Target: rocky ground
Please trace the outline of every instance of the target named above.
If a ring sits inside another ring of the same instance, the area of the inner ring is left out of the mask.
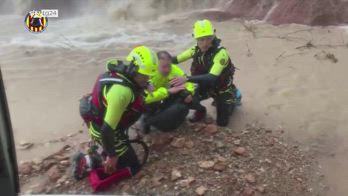
[[[103,193],[108,194],[119,193],[141,195],[229,195],[302,195],[325,195],[325,189],[324,178],[320,171],[320,167],[309,150],[301,150],[299,146],[293,143],[285,143],[282,135],[285,130],[271,130],[255,125],[247,125],[245,129],[240,131],[217,127],[208,121],[204,124],[187,124],[175,133],[153,133],[143,138],[150,146],[151,150],[149,159],[143,170],[134,177],[113,186]],[[19,167],[22,191],[26,193],[93,193],[86,180],[76,181],[70,176],[70,157],[76,150],[85,148],[86,142],[76,146],[66,145],[60,150],[42,160],[34,160],[30,162],[22,163]]]

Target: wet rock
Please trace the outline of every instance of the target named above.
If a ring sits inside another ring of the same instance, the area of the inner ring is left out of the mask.
[[[190,140],[185,142],[185,147],[189,148],[193,148],[194,147],[194,143]]]
[[[129,186],[131,185],[126,184],[122,185],[121,190],[120,188],[121,192],[126,193],[130,190],[131,187]]]
[[[257,186],[256,189],[258,192],[263,193],[265,192],[265,188],[262,186]]]
[[[164,178],[165,177],[161,174],[157,175],[156,175],[151,179],[151,183],[152,185],[150,186],[154,187],[158,186],[162,184],[161,182]]]
[[[49,169],[49,168],[57,163],[57,161],[52,159],[46,159],[48,160],[44,160],[42,164],[42,168],[46,170]]]
[[[224,142],[218,141],[216,141],[215,144],[217,148],[221,148],[225,147],[225,146]]]
[[[55,182],[60,178],[62,177],[62,174],[57,165],[52,166],[49,170],[48,170],[46,174],[51,182]]]
[[[150,148],[155,151],[159,151],[163,150],[163,148],[169,144],[170,144],[174,137],[172,136],[174,135],[168,134],[158,134],[160,135],[156,136],[152,139],[152,143]]]
[[[213,169],[216,171],[221,171],[225,170],[225,169],[227,165],[226,164],[222,162],[219,162],[217,163],[213,166]]]
[[[61,162],[60,160],[60,164],[63,166],[70,166],[70,161],[68,160],[62,160]]]
[[[32,170],[32,164],[27,162],[28,163],[24,163],[20,165],[18,169],[19,173],[19,174],[23,175],[27,175],[31,174]]]
[[[32,160],[33,163],[37,165],[42,164],[43,161],[41,160],[43,159],[35,158]]]
[[[199,161],[198,164],[200,168],[209,169],[214,167],[215,163],[214,161]]]
[[[233,151],[236,155],[245,156],[247,152],[246,148],[243,147],[239,147],[233,150]]]
[[[218,129],[216,125],[214,124],[209,124],[203,129],[204,133],[211,135],[213,135],[217,133],[218,131]]]
[[[30,187],[31,189],[32,187],[32,193],[37,194],[44,193],[46,192],[46,188],[48,183],[47,181],[41,181],[41,182]]]
[[[272,161],[270,159],[266,158],[265,161],[266,163],[271,164],[272,164]]]
[[[34,143],[23,141],[21,141],[19,145],[19,149],[21,150],[25,150],[29,149],[33,147]]]
[[[240,139],[236,139],[238,140],[234,140],[233,143],[236,145],[240,145],[241,141]]]
[[[245,178],[247,182],[252,184],[256,182],[256,181],[255,177],[251,174],[247,174],[245,177]]]
[[[33,170],[38,171],[40,171],[42,169],[42,165],[40,164],[36,165],[38,164],[33,164],[32,166]]]
[[[251,187],[245,187],[243,190],[242,195],[245,196],[250,196],[254,195],[255,192],[254,191]]]
[[[178,179],[182,177],[181,172],[179,170],[175,169],[173,169],[171,173],[171,179],[172,181],[176,181]]]
[[[65,183],[70,182],[66,179],[69,178],[65,175],[62,176],[62,177],[58,179],[56,183],[62,185],[67,184]]]
[[[184,147],[185,143],[185,138],[173,138],[175,139],[171,142],[171,146],[178,148],[180,148]]]
[[[207,190],[207,188],[203,186],[199,186],[198,189],[197,187],[195,191],[197,195],[204,195]]]
[[[220,155],[216,155],[216,161],[222,162],[226,162],[228,160]]]
[[[59,161],[65,160],[69,160],[71,158],[67,155],[55,155],[54,158],[55,159]]]
[[[189,187],[195,180],[195,178],[193,177],[189,177],[186,179],[181,180],[177,183],[180,185],[185,187]]]

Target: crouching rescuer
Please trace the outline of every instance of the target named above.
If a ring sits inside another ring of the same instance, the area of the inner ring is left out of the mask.
[[[193,37],[197,40],[197,45],[193,46],[177,56],[173,58],[173,63],[181,63],[190,59],[194,59],[191,66],[191,76],[187,77],[180,77],[174,78],[170,83],[175,86],[181,85],[186,82],[191,82],[199,84],[193,100],[193,109],[196,110],[192,119],[189,119],[193,122],[199,121],[205,118],[206,114],[206,108],[199,101],[212,97],[216,106],[217,112],[216,122],[220,126],[227,126],[231,112],[235,106],[240,104],[241,96],[239,91],[233,83],[233,77],[235,70],[235,68],[230,58],[226,49],[220,45],[221,40],[216,37],[212,23],[208,20],[201,20],[195,22],[193,30]]]
[[[112,175],[113,183],[137,173],[141,169],[141,165],[133,148],[130,144],[127,132],[128,128],[139,119],[144,109],[144,90],[148,84],[149,77],[153,75],[157,69],[158,61],[157,55],[151,50],[144,46],[139,46],[132,50],[127,57],[127,63],[114,59],[107,62],[107,68],[112,67],[108,71],[98,77],[91,94],[81,99],[80,110],[81,115],[88,127],[90,135],[93,141],[103,147],[103,157],[93,156],[98,153],[92,152],[86,155],[81,153],[76,156],[74,160],[74,175],[76,179],[81,179],[89,174],[89,179],[91,184],[95,191],[101,188],[105,185],[91,182],[92,179],[90,171],[98,167],[103,167],[105,174]],[[101,165],[101,160],[105,161]]]

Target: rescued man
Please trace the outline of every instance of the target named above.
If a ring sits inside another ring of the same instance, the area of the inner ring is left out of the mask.
[[[157,71],[155,75],[151,77],[150,81],[150,85],[152,88],[147,91],[145,100],[146,106],[145,112],[142,124],[142,126],[144,133],[148,133],[150,131],[150,127],[152,126],[162,131],[171,131],[177,129],[184,121],[189,111],[189,104],[191,103],[194,92],[194,87],[193,83],[187,82],[183,84],[177,86],[173,86],[169,83],[173,78],[177,77],[181,77],[185,75],[184,71],[176,65],[172,63],[172,56],[166,51],[161,51],[157,53],[159,60],[159,65]]]

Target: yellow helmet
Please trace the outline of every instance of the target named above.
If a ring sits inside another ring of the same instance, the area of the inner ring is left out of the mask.
[[[137,72],[144,75],[151,76],[155,74],[157,69],[158,63],[158,58],[156,54],[152,50],[147,47],[143,46],[139,46],[135,48],[134,48],[127,57],[127,61],[132,62],[137,66],[138,66],[138,68]]]
[[[196,39],[202,37],[209,36],[213,36],[215,32],[215,30],[210,20],[205,19],[203,20],[199,20],[194,23],[193,33],[193,37]]]

